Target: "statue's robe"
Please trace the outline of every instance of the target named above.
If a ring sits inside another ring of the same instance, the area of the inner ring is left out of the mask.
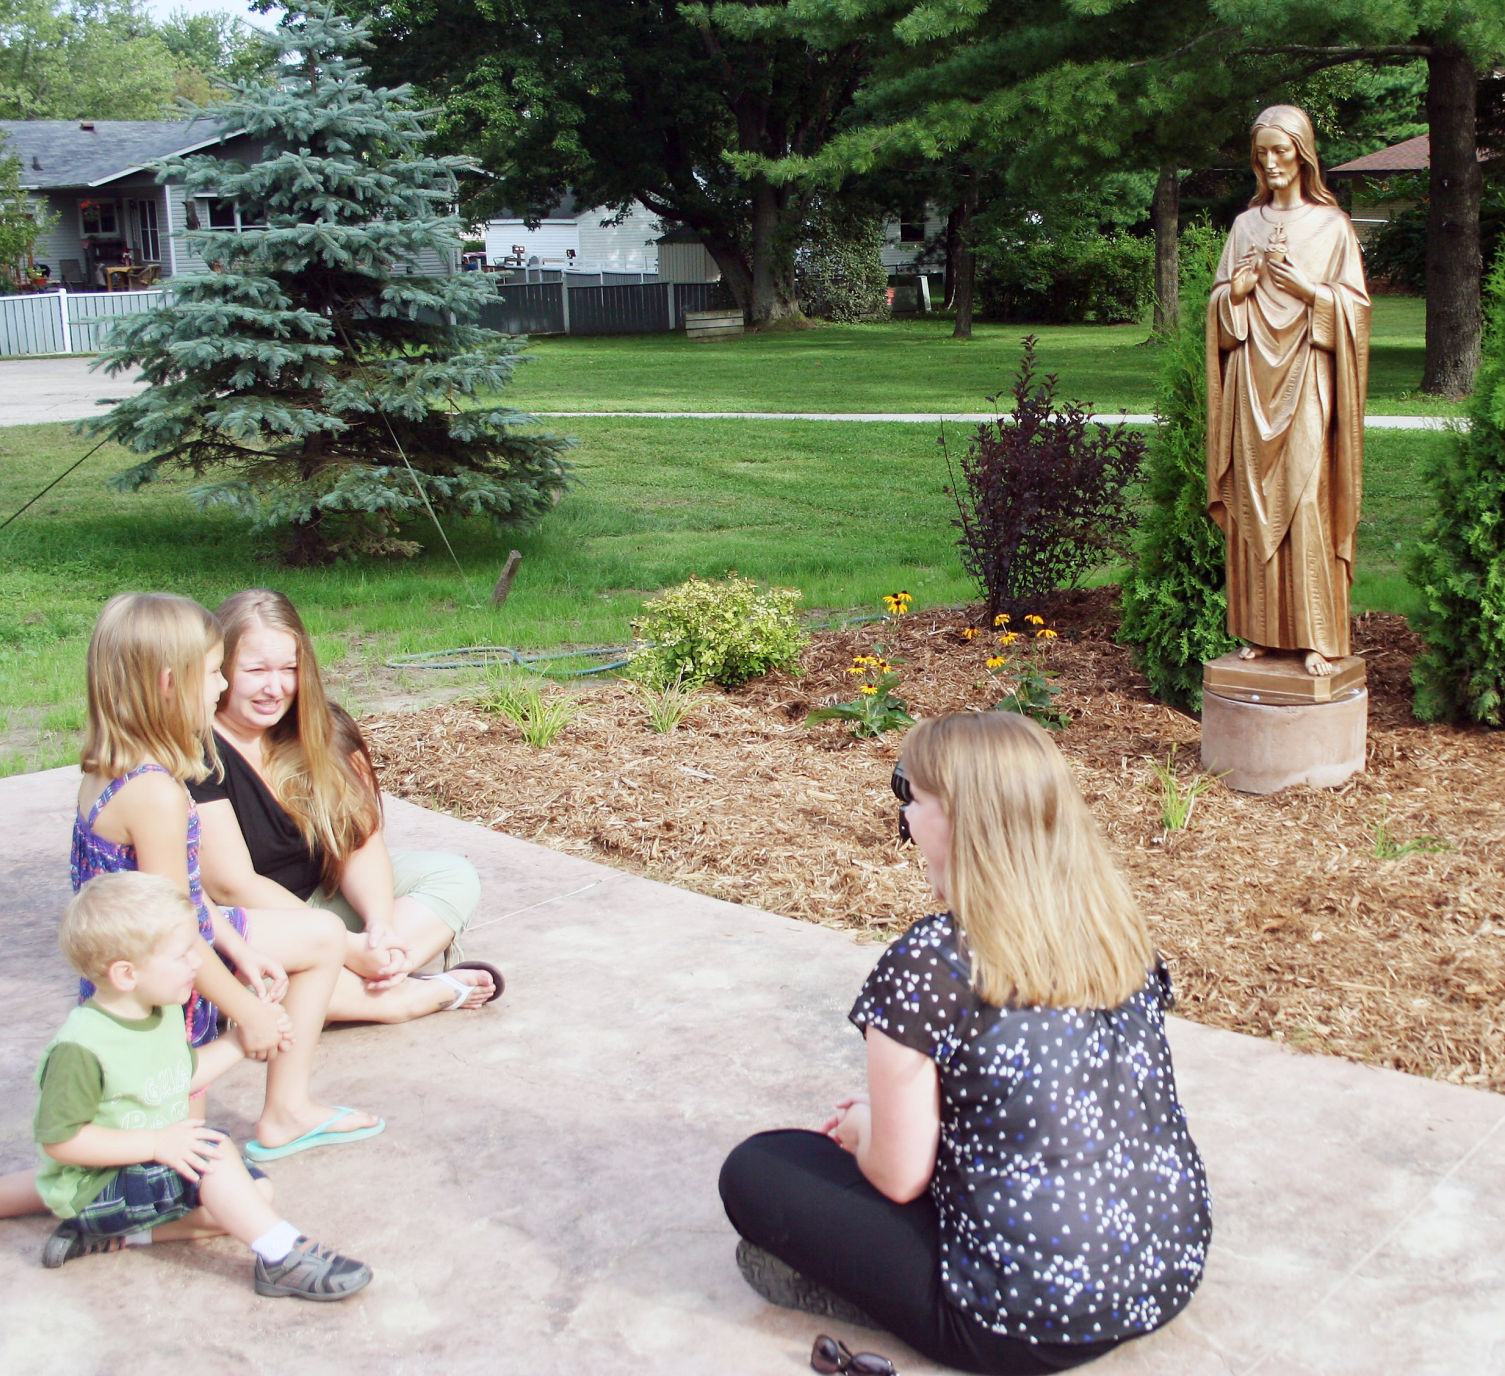
[[[1349,654],[1349,597],[1360,496],[1370,308],[1359,247],[1349,217],[1335,207],[1305,202],[1284,212],[1267,205],[1248,210],[1236,220],[1222,254],[1209,307],[1207,327],[1208,426],[1207,479],[1209,511],[1225,534],[1229,632],[1257,646],[1341,656]],[[1236,264],[1251,249],[1267,251],[1275,225],[1284,226],[1286,257],[1317,289],[1311,305],[1275,286],[1264,269],[1252,293],[1235,305],[1229,287]]]

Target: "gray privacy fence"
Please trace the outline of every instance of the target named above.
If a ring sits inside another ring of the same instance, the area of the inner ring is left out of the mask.
[[[726,292],[720,283],[628,283],[617,285],[576,285],[572,275],[570,282],[499,283],[496,300],[483,306],[479,323],[488,328],[513,335],[556,334],[596,335],[676,331],[682,327],[684,312],[710,309],[725,303]],[[64,291],[0,298],[0,357],[98,352],[105,333],[116,318],[153,309],[168,293],[161,289],[113,293],[71,293]]]
[[[150,310],[166,296],[163,290],[76,293],[60,290],[37,294],[0,296],[0,356],[16,356],[99,352],[105,334],[117,318]]]

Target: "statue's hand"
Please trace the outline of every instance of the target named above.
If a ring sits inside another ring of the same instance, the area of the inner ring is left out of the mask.
[[[1287,259],[1271,257],[1268,261],[1268,268],[1272,279],[1276,286],[1308,304],[1312,303],[1316,296],[1316,286],[1297,268]]]
[[[1247,298],[1256,285],[1262,256],[1258,251],[1249,251],[1236,264],[1230,283],[1230,298],[1236,304]]]

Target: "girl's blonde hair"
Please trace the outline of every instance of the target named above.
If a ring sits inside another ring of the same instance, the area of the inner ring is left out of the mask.
[[[1061,755],[1045,731],[1022,715],[1003,712],[961,712],[921,722],[907,734],[902,751],[903,768],[912,785],[937,797],[952,830],[945,874],[946,897],[971,961],[973,987],[994,1005],[1116,1008],[1141,986],[1154,954],[1143,916],[1112,860]]]
[[[206,609],[188,598],[169,594],[125,593],[112,598],[103,609],[92,634],[87,657],[88,722],[81,757],[83,772],[113,779],[148,761],[160,764],[179,780],[197,782],[218,766],[204,696],[205,657],[221,642],[218,624]]]
[[[310,638],[292,603],[282,593],[254,588],[231,596],[214,611],[225,640],[225,677],[231,680],[240,643],[245,633],[259,626],[283,632],[295,639],[297,662],[297,691],[290,710],[265,736],[263,758],[266,780],[275,798],[294,820],[306,844],[322,856],[321,885],[326,889],[337,888],[344,861],[381,826],[379,795],[340,741]]]

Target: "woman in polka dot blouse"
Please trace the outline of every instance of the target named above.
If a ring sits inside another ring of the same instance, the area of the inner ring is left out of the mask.
[[[752,1286],[775,1303],[887,1328],[923,1354],[963,1370],[990,1373],[1050,1372],[1077,1366],[1166,1323],[1186,1305],[1201,1278],[1211,1231],[1206,1177],[1178,1099],[1163,1024],[1170,991],[1142,918],[1053,742],[1036,724],[1014,713],[955,713],[919,724],[906,739],[896,785],[907,799],[902,813],[946,911],[920,919],[882,955],[849,1016],[866,1037],[868,1092],[840,1101],[823,1130],[760,1133],[735,1149],[723,1168],[720,1191],[739,1234],[738,1262]]]

